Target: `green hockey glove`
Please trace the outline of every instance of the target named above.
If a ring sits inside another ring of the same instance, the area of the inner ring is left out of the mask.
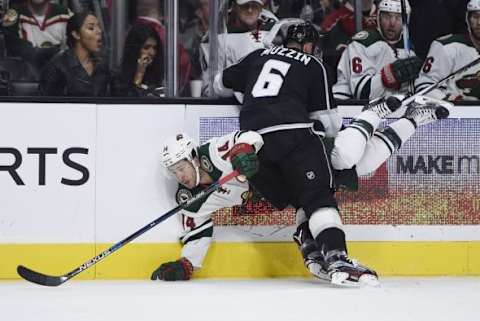
[[[254,150],[253,146],[246,143],[240,143],[235,145],[234,145],[230,151],[230,158],[233,168],[238,171],[242,175],[244,175],[247,179],[250,178],[256,174],[259,168],[259,163],[258,158]]]

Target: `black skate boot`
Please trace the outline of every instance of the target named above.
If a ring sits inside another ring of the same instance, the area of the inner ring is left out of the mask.
[[[371,269],[358,263],[356,260],[348,258],[348,257],[344,251],[336,250],[331,250],[325,254],[324,259],[325,263],[323,267],[327,272],[332,284],[343,286],[377,286],[379,285],[377,273]]]
[[[325,263],[323,259],[323,254],[318,248],[317,244],[311,235],[310,231],[308,227],[308,223],[302,223],[297,229],[293,235],[293,239],[298,246],[303,258],[305,267],[307,268],[312,275],[322,280],[330,282],[330,278],[327,272],[324,268]]]
[[[398,109],[402,104],[401,100],[403,97],[399,98],[395,96],[390,96],[387,98],[382,97],[372,101],[361,110],[364,111],[368,110],[377,114],[379,118],[383,119],[384,118]]]
[[[447,118],[449,115],[449,110],[453,105],[449,102],[444,101],[424,96],[417,96],[415,101],[410,104],[405,113],[403,117],[409,119],[414,125],[416,127],[434,122],[438,120]]]

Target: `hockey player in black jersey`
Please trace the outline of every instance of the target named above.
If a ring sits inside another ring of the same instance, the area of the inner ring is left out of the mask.
[[[264,147],[258,154],[260,165],[259,172],[250,179],[250,183],[277,208],[282,209],[290,204],[296,208],[298,213],[302,213],[305,219],[298,222],[300,235],[296,237],[301,246],[306,240],[311,240],[310,257],[303,252],[306,265],[313,274],[337,284],[376,283],[377,277],[376,272],[348,258],[344,232],[335,196],[336,184],[335,169],[343,170],[343,175],[360,160],[342,153],[346,146],[337,149],[337,143],[330,147],[325,144],[324,137],[336,137],[343,121],[338,115],[326,69],[320,60],[312,55],[318,36],[314,28],[307,23],[291,26],[288,31],[286,47],[274,47],[253,52],[238,63],[226,69],[215,78],[214,90],[220,94],[229,89],[243,95],[243,104],[240,114],[240,129],[255,130],[263,135]],[[410,106],[405,116],[408,129],[400,133],[389,131],[378,135],[385,139],[385,145],[393,150],[402,143],[402,136],[419,125],[447,117],[448,111],[443,104],[436,101],[421,101],[415,106]],[[348,127],[363,139],[363,151],[381,119],[401,105],[399,98],[391,97],[376,102],[366,107],[367,112],[364,119],[358,119]],[[308,266],[307,258],[313,260],[318,271]],[[334,160],[337,166],[331,165]]]

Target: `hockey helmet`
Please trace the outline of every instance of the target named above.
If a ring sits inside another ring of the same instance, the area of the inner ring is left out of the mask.
[[[467,12],[478,11],[480,10],[480,0],[470,0],[467,5]]]
[[[290,25],[287,30],[287,35],[285,40],[285,44],[292,41],[302,44],[311,42],[312,43],[316,43],[320,37],[318,32],[312,24],[308,21],[306,22]]]
[[[187,134],[183,133],[179,133],[174,136],[166,139],[162,147],[161,162],[163,167],[163,171],[166,177],[170,178],[174,178],[174,174],[170,171],[170,167],[182,160],[186,160],[191,163],[195,171],[195,182],[196,180],[195,187],[200,183],[200,175],[198,163],[194,160],[197,156],[197,150],[198,146]]]
[[[480,0],[470,0],[467,4],[466,18],[466,22],[468,27],[469,32],[471,33],[471,28],[469,18],[470,13],[476,11],[480,11]]]
[[[164,167],[167,168],[173,165],[179,161],[185,159],[189,161],[193,161],[197,154],[197,145],[187,134],[183,133],[179,133],[174,136],[166,139],[162,147],[161,162]]]
[[[402,4],[400,0],[382,0],[378,5],[377,24],[377,28],[380,33],[383,37],[384,35],[380,22],[380,16],[382,12],[386,12],[402,14]],[[408,0],[405,0],[405,4],[407,16],[407,20],[410,14],[411,10]],[[403,32],[403,30],[402,30],[399,35],[399,39],[395,40],[396,42],[400,39]]]
[[[401,1],[399,0],[382,0],[378,5],[378,12],[385,12],[402,13],[402,8]],[[405,0],[406,11],[408,16],[410,14],[411,10],[408,0]]]
[[[305,22],[293,24],[288,27],[285,39],[283,43],[285,47],[290,42],[294,42],[298,43],[302,45],[306,43],[312,43],[313,45],[311,54],[315,56],[320,59],[322,59],[322,54],[324,35],[321,35],[309,21]]]

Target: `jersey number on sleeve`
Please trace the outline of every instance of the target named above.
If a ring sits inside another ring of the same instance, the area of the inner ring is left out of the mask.
[[[277,96],[283,84],[284,79],[291,65],[291,64],[281,61],[272,59],[267,61],[264,65],[254,86],[251,93],[253,97],[266,97]]]
[[[423,68],[423,72],[426,73],[427,73],[431,70],[433,62],[434,62],[434,58],[431,56],[430,56],[426,58],[425,61]]]
[[[357,57],[353,57],[352,60],[352,71],[355,73],[361,73],[363,69],[362,65],[362,61],[361,58]]]

